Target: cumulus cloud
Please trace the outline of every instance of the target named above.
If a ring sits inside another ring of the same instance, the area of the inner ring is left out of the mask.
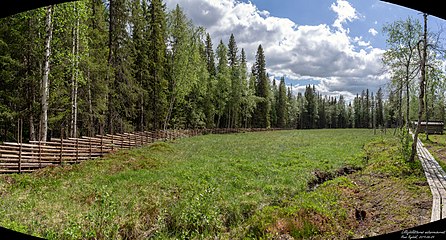
[[[373,28],[371,28],[367,31],[374,36],[375,36],[379,33]]]
[[[357,10],[353,8],[348,1],[344,0],[337,0],[337,2],[332,4],[331,6],[331,10],[333,10],[338,16],[338,17],[333,24],[333,26],[344,32],[343,24],[347,22],[347,21],[351,22],[354,20],[359,18],[359,16],[356,11]]]
[[[364,47],[371,47],[371,45],[370,41],[364,41],[362,37],[355,37],[354,39],[353,37],[353,42],[357,43],[359,45],[357,46]]]
[[[351,37],[345,25],[362,17],[350,3],[344,0],[338,0],[329,7],[337,15],[332,23],[316,25],[299,25],[287,18],[280,18],[273,16],[266,10],[260,10],[251,2],[241,2],[234,0],[166,0],[168,9],[174,8],[176,4],[180,5],[188,16],[197,25],[205,27],[212,37],[215,48],[221,38],[226,44],[232,32],[235,36],[239,49],[244,48],[248,56],[248,60],[252,65],[259,43],[264,47],[267,64],[267,69],[270,75],[279,77],[286,76],[293,84],[298,89],[302,79],[313,79],[319,82],[317,89],[322,92],[330,95],[343,93],[352,96],[366,88],[373,90],[384,84],[385,80],[381,75],[381,57],[384,50],[371,47],[370,42],[365,41],[360,37]],[[372,29],[368,32],[374,35],[376,30]]]

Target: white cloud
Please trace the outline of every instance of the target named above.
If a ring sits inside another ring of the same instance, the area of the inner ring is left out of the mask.
[[[370,42],[365,41],[360,37],[351,37],[344,25],[360,18],[360,14],[346,0],[338,0],[330,6],[337,15],[332,24],[329,23],[311,26],[307,25],[299,25],[288,19],[271,16],[268,11],[260,10],[250,2],[246,3],[233,0],[166,0],[168,9],[172,9],[178,3],[196,25],[204,26],[211,35],[215,48],[221,38],[226,44],[232,32],[235,36],[239,50],[245,49],[249,62],[253,63],[258,44],[262,44],[265,51],[268,72],[273,76],[280,77],[286,75],[289,79],[296,80],[294,85],[299,85],[299,81],[303,79],[312,79],[320,81],[317,89],[326,93],[344,93],[349,92],[350,97],[368,87],[373,91],[385,81],[381,76],[382,69],[380,60],[383,50],[371,47]]]
[[[353,37],[353,42],[357,43],[359,45],[357,46],[363,47],[367,47],[371,48],[371,44],[370,41],[367,41],[367,42],[362,39],[362,37],[355,37],[354,39]]]
[[[354,20],[359,18],[359,16],[356,11],[350,4],[348,1],[344,0],[337,0],[337,2],[332,4],[331,6],[331,10],[333,10],[338,16],[333,25],[335,27],[342,31],[344,30],[342,24],[346,23],[347,21],[351,22]]]
[[[374,36],[375,36],[379,33],[373,28],[371,28],[367,31]]]

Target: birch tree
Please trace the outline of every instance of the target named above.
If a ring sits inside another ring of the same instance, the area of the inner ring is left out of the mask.
[[[46,7],[45,30],[45,40],[44,47],[45,45],[43,68],[43,75],[41,85],[41,109],[40,132],[39,137],[40,135],[40,141],[47,141],[48,123],[48,108],[49,88],[49,84],[50,62],[51,51],[52,29],[52,15],[53,5]]]
[[[398,113],[399,117],[398,122],[399,127],[402,127],[403,119],[402,108],[403,96],[403,92],[405,89],[406,103],[406,126],[409,127],[410,105],[410,87],[413,80],[418,75],[419,69],[419,60],[417,52],[417,45],[421,35],[421,25],[418,20],[409,17],[405,21],[401,20],[395,22],[384,26],[383,30],[388,36],[387,40],[388,50],[384,53],[383,60],[384,64],[388,66],[392,74],[392,83],[396,89],[398,94]]]
[[[425,12],[423,15],[424,20],[424,24],[423,39],[419,41],[418,45],[418,51],[420,59],[420,74],[421,72],[419,87],[419,94],[418,99],[419,103],[418,116],[417,126],[414,135],[409,161],[412,162],[414,161],[417,150],[418,135],[420,131],[420,127],[422,119],[424,108],[425,86],[426,79],[427,51],[428,44],[427,39],[427,15]]]
[[[184,101],[184,97],[190,92],[197,79],[194,77],[193,66],[192,67],[193,61],[191,51],[196,45],[192,42],[192,32],[193,30],[192,25],[178,4],[175,9],[169,13],[168,18],[169,46],[168,57],[170,65],[169,72],[170,81],[169,86],[169,106],[164,122],[164,128],[166,131],[176,102],[180,102]]]
[[[75,16],[75,24],[72,31],[73,38],[72,39],[72,56],[71,91],[71,110],[70,133],[70,137],[77,137],[77,128],[78,106],[78,77],[79,69],[78,71],[79,65],[79,23],[80,19],[79,18],[79,14],[77,6],[77,2],[75,2],[73,8]]]

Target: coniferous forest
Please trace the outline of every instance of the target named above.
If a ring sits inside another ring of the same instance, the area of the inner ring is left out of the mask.
[[[247,52],[237,47],[237,36],[232,35],[225,39],[212,39],[205,29],[192,23],[178,5],[172,12],[167,10],[162,0],[139,1],[125,0],[85,0],[51,6],[21,13],[0,20],[0,141],[16,141],[20,124],[24,140],[45,140],[51,137],[72,137],[146,130],[196,128],[297,128],[301,129],[322,128],[370,128],[396,126],[401,103],[392,91],[387,96],[381,88],[375,93],[365,89],[351,101],[347,101],[343,96],[324,96],[316,91],[314,86],[307,86],[304,93],[295,93],[285,82],[285,78],[273,79],[268,76],[266,57],[262,45],[258,46],[257,52]],[[432,118],[444,119],[444,104],[432,110]],[[250,67],[247,61],[248,56],[255,56],[255,62]]]

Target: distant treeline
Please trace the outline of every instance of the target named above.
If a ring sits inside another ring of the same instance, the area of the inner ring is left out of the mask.
[[[334,128],[388,126],[395,124],[395,115],[392,103],[385,103],[381,89],[375,96],[366,91],[356,97],[353,103],[346,103],[343,97],[324,97],[317,93],[314,87],[308,86],[304,94],[293,95],[290,87],[286,87],[284,77],[276,87],[276,81],[270,81],[266,71],[266,63],[263,48],[259,44],[255,57],[255,62],[250,70],[247,66],[247,54],[244,49],[238,49],[235,36],[231,35],[227,44],[220,40],[215,50],[210,35],[201,27],[194,26],[179,6],[168,13],[162,0],[110,0],[107,4],[100,0],[85,0],[61,4],[22,13],[0,20],[0,141],[15,141],[20,131],[24,140],[46,140],[52,137],[62,137],[90,136],[101,134],[163,129],[226,128],[250,127],[261,128]]]
[[[289,108],[289,115],[287,127],[302,129],[325,128],[372,128],[393,127],[397,124],[395,116],[395,106],[393,106],[383,99],[383,92],[381,87],[375,95],[367,90],[362,91],[361,95],[357,94],[353,101],[347,103],[343,96],[333,97],[323,96],[316,91],[314,86],[307,85],[303,95],[299,92],[297,97],[289,96],[288,100]]]

